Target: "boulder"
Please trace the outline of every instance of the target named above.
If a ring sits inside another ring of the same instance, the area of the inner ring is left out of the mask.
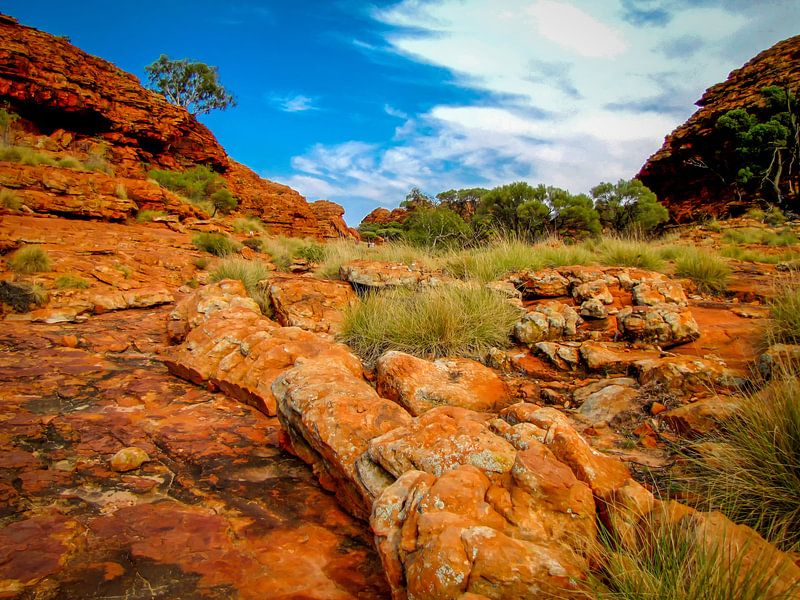
[[[738,399],[719,396],[698,400],[661,413],[659,416],[672,430],[681,435],[689,437],[695,437],[705,435],[719,428],[720,424],[735,415],[740,407]]]
[[[680,283],[674,281],[664,280],[646,280],[634,285],[632,293],[634,305],[643,306],[653,306],[664,303],[669,303],[676,304],[680,306],[688,306],[688,300]]]
[[[583,322],[575,310],[567,304],[556,301],[547,301],[533,306],[529,310],[514,327],[514,335],[520,342],[531,345],[541,341],[571,339],[577,335],[577,326]]]
[[[680,355],[658,358],[646,358],[635,362],[632,367],[641,385],[656,384],[677,392],[687,394],[707,392],[711,390],[723,388],[731,389],[744,385],[746,381],[726,367],[724,362],[718,359],[693,357]]]
[[[554,298],[568,295],[569,287],[569,281],[556,270],[549,269],[534,272],[526,271],[513,274],[508,279],[518,287],[526,298]]]
[[[433,362],[395,351],[390,351],[381,356],[377,362],[377,390],[380,395],[398,403],[414,416],[418,416],[427,411],[438,406],[456,406],[476,411],[497,412],[510,403],[509,391],[505,383],[494,371],[475,361],[460,358],[440,359]]]
[[[573,370],[577,368],[580,360],[579,345],[573,345],[561,344],[554,342],[539,342],[534,345],[534,348],[537,353],[544,356],[555,366],[561,370]]]
[[[593,424],[601,422],[606,422],[613,425],[617,418],[634,413],[641,413],[641,403],[635,381],[628,378],[619,378],[611,380],[604,380],[574,391],[573,397],[576,401],[581,403],[578,413],[589,422]]]
[[[436,286],[451,280],[440,272],[431,270],[417,263],[385,262],[365,260],[357,260],[340,266],[340,276],[342,280],[350,282],[355,288],[380,289],[390,287]]]
[[[654,343],[664,347],[668,347],[691,342],[700,337],[699,328],[690,310],[673,304],[662,304],[651,306],[645,306],[627,307],[621,310],[617,316],[620,332],[629,341]]]
[[[283,326],[295,326],[308,331],[335,334],[340,332],[346,309],[356,302],[357,298],[351,286],[345,282],[339,281],[322,280],[311,277],[276,276],[270,278],[265,284],[268,290],[277,321]]]
[[[629,349],[626,344],[609,342],[596,342],[586,341],[580,345],[580,355],[588,370],[605,374],[612,373],[628,373],[632,365],[638,361],[648,358],[657,358],[661,355],[659,351]]]

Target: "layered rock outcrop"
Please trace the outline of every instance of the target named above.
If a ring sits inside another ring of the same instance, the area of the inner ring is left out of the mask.
[[[92,152],[101,152],[116,176],[143,180],[146,176],[144,165],[166,169],[182,169],[199,164],[206,165],[221,174],[240,201],[240,210],[262,218],[270,227],[271,233],[327,239],[353,236],[342,219],[343,210],[330,202],[312,208],[298,192],[286,186],[263,179],[246,167],[230,159],[211,132],[184,109],[168,103],[163,96],[144,88],[135,76],[123,71],[111,63],[83,52],[64,39],[19,24],[11,17],[0,15],[0,100],[21,117],[16,142],[77,156]],[[128,213],[128,207],[111,206],[70,212],[59,202],[48,202],[35,193],[41,189],[37,186],[17,185],[33,200],[37,211],[52,204],[59,213],[88,218],[120,218]],[[111,195],[104,193],[81,194],[96,204],[110,201]],[[7,163],[0,163],[0,175],[11,167]],[[139,209],[146,208],[148,203],[141,204],[131,197]],[[192,210],[179,209],[178,215]]]
[[[707,157],[713,156],[714,146],[713,130],[718,117],[731,109],[763,104],[761,89],[772,84],[796,90],[800,84],[800,35],[778,43],[757,55],[742,67],[730,73],[727,80],[710,87],[696,104],[700,107],[687,122],[668,135],[662,148],[649,158],[638,174],[638,178],[658,195],[659,200],[669,209],[673,219],[682,222],[709,215],[720,216],[743,210],[748,201],[738,199],[728,181],[723,181],[712,165],[707,164]]]

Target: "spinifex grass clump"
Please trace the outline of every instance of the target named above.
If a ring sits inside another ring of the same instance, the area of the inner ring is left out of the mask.
[[[255,234],[260,233],[264,233],[265,231],[264,223],[260,219],[253,217],[240,217],[233,220],[232,223],[233,230],[237,233],[242,234],[247,234],[251,233]]]
[[[739,413],[725,422],[718,432],[688,453],[687,471],[679,480],[700,502],[700,507],[721,511],[734,521],[748,525],[785,550],[800,550],[800,378],[787,367],[784,376],[771,382],[763,390],[743,396]]]
[[[687,248],[675,259],[675,275],[688,278],[694,281],[700,291],[706,293],[719,293],[725,291],[730,276],[731,270],[726,261],[716,255],[704,250],[695,248]]]
[[[463,284],[428,288],[417,291],[405,289],[393,289],[369,295],[347,312],[341,338],[368,362],[373,362],[386,350],[397,350],[422,357],[463,356],[479,356],[492,347],[502,347],[508,345],[510,332],[519,315],[519,311],[500,295],[478,284]]]
[[[795,598],[800,589],[787,578],[783,569],[770,561],[771,557],[753,554],[753,549],[741,540],[726,539],[723,528],[721,538],[719,530],[702,531],[689,519],[674,524],[660,524],[648,517],[644,526],[648,529],[635,544],[617,547],[603,535],[605,547],[600,553],[604,555],[602,575],[592,583],[593,597],[598,600],[785,600]]]
[[[196,235],[192,238],[192,243],[199,249],[221,257],[225,257],[238,251],[238,244],[227,236],[222,234],[208,233],[203,232]]]
[[[32,273],[49,271],[51,267],[51,260],[45,250],[38,246],[24,246],[12,254],[8,261],[10,268],[19,273]]]
[[[664,263],[657,250],[650,241],[618,238],[605,238],[595,248],[599,260],[603,265],[623,267],[631,267],[657,271],[664,267]]]
[[[57,289],[85,289],[89,287],[89,281],[79,276],[71,274],[64,274],[57,277],[55,282]]]
[[[269,315],[271,311],[271,306],[265,289],[259,288],[258,283],[269,278],[271,273],[265,263],[255,260],[248,260],[233,257],[225,259],[219,262],[217,266],[211,273],[211,279],[216,282],[225,279],[233,279],[241,281],[248,293],[258,304],[263,314]]]
[[[783,286],[769,304],[771,315],[767,330],[767,337],[769,342],[800,343],[800,282],[795,282]]]

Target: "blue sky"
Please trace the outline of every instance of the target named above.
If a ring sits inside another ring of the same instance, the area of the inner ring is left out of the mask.
[[[354,226],[373,207],[396,207],[413,185],[431,194],[455,187],[493,186],[518,180],[556,185],[581,193],[601,181],[632,177],[669,132],[689,116],[702,92],[761,50],[800,31],[800,1],[731,0],[405,0],[398,2],[229,0],[225,2],[170,0],[129,2],[4,0],[0,10],[49,33],[69,36],[74,44],[144,79],[144,67],[163,53],[173,58],[190,58],[218,66],[222,83],[236,95],[238,107],[202,117],[232,157],[266,177],[293,186],[311,200],[326,198],[345,205],[347,221]]]

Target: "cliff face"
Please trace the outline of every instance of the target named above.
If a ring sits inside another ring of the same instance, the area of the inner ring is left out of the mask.
[[[795,36],[779,43],[759,54],[740,68],[731,72],[726,80],[709,88],[697,103],[699,108],[690,119],[667,136],[661,149],[650,158],[638,174],[638,178],[658,195],[660,201],[668,207],[674,219],[681,222],[707,215],[721,216],[740,211],[753,202],[753,197],[738,197],[730,181],[724,181],[704,158],[713,155],[715,148],[714,126],[718,118],[727,111],[737,108],[763,105],[762,88],[772,85],[787,87],[795,91],[800,87],[800,36]]]
[[[106,61],[83,52],[64,39],[19,24],[12,18],[0,14],[0,105],[21,116],[20,125],[24,132],[18,142],[79,155],[90,147],[101,147],[116,176],[137,179],[146,178],[146,165],[166,169],[180,169],[197,164],[207,165],[222,175],[240,201],[241,210],[261,216],[270,226],[272,233],[320,238],[339,237],[341,217],[335,223],[321,220],[301,195],[290,188],[261,178],[249,169],[231,160],[211,132],[184,109],[168,103],[161,95],[145,89],[135,77]]]

